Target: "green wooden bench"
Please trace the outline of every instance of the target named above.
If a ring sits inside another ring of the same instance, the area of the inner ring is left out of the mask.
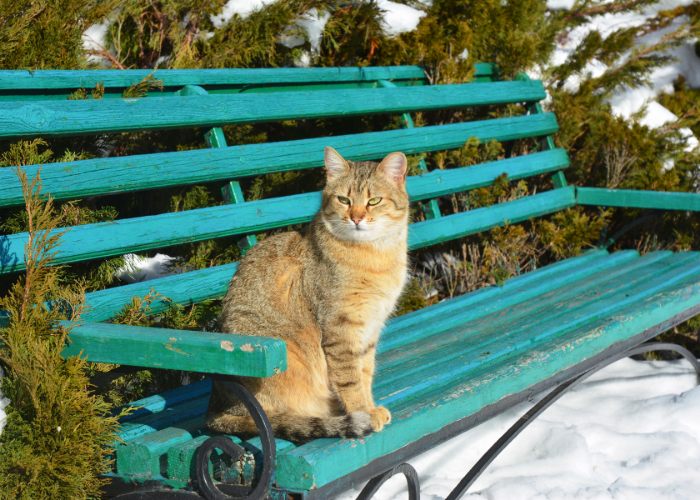
[[[225,204],[187,211],[144,216],[72,227],[62,238],[55,264],[68,264],[223,237],[240,236],[243,248],[255,243],[254,234],[310,221],[319,207],[320,194],[313,192],[246,202],[238,179],[277,172],[321,167],[324,146],[331,145],[351,160],[375,160],[396,149],[409,154],[459,148],[469,139],[507,141],[536,137],[539,150],[484,164],[429,172],[423,163],[407,183],[412,201],[420,203],[426,220],[410,225],[410,249],[416,250],[581,205],[699,211],[700,195],[614,190],[568,186],[563,173],[569,163],[566,152],[553,144],[558,121],[538,105],[546,93],[539,80],[498,81],[492,65],[477,65],[474,83],[429,86],[420,67],[217,70],[163,70],[156,73],[165,88],[140,99],[121,99],[121,91],[149,74],[143,71],[0,71],[0,140],[188,127],[208,127],[203,149],[55,163],[40,167],[44,191],[59,201],[207,182],[222,182]],[[595,250],[391,320],[382,335],[374,390],[377,400],[391,410],[394,421],[381,432],[360,440],[322,439],[299,445],[274,439],[254,400],[242,393],[258,423],[262,436],[244,441],[235,436],[213,436],[202,426],[212,383],[207,379],[132,403],[140,409],[123,420],[115,451],[114,484],[134,497],[149,498],[168,490],[173,496],[219,498],[217,489],[254,496],[325,498],[375,476],[361,496],[366,499],[392,474],[405,473],[415,495],[418,481],[406,459],[546,389],[558,388],[523,421],[502,438],[449,497],[458,498],[496,454],[535,415],[581,378],[618,357],[654,348],[674,349],[690,359],[690,353],[674,346],[636,346],[700,312],[700,253],[657,251],[641,256],[635,251]],[[286,368],[285,343],[271,338],[126,326],[108,322],[128,304],[154,290],[178,305],[222,297],[238,264],[233,263],[88,293],[82,323],[72,331],[64,356],[85,355],[90,361],[198,372],[221,376],[269,377]],[[401,114],[405,128],[264,144],[228,145],[219,125],[379,114]],[[512,180],[550,175],[552,189],[511,201],[457,213],[441,214],[440,197],[490,185],[504,173]],[[408,112],[512,104],[520,113],[514,116],[415,128]],[[0,275],[23,271],[26,234],[0,235]],[[244,482],[243,489],[215,483],[209,474],[209,457],[214,450],[243,455],[226,474]],[[22,190],[13,168],[0,169],[0,208],[22,205]],[[106,87],[103,100],[66,100],[77,88],[91,88],[100,83]],[[156,314],[167,308],[167,301],[155,301],[151,307]],[[40,166],[21,167],[33,178]]]

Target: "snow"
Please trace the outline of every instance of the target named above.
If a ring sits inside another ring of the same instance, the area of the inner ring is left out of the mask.
[[[686,361],[645,362],[624,359],[606,368],[583,383],[548,409],[514,440],[475,483],[463,498],[471,500],[498,500],[527,499],[550,500],[576,499],[581,500],[626,499],[642,500],[679,499],[697,499],[700,485],[700,393],[694,372]],[[531,405],[523,404],[417,457],[408,460],[420,475],[422,499],[443,499],[480,457]],[[388,481],[374,499],[404,499],[406,495],[403,476]],[[361,486],[340,496],[342,500],[356,498]]]
[[[402,4],[386,0],[380,0],[376,3],[383,12],[383,19],[385,31],[389,36],[395,36],[404,32],[412,31],[416,28],[422,17],[426,15],[424,11]]]
[[[87,51],[100,51],[105,50],[106,44],[106,36],[111,20],[108,19],[101,23],[95,24],[89,27],[82,35],[82,40],[83,48]],[[88,61],[94,63],[99,63],[104,62],[104,59],[100,56],[91,53],[88,57]]]
[[[319,51],[323,31],[327,22],[330,18],[330,12],[319,12],[316,8],[312,8],[297,21],[297,25],[301,27],[305,30],[312,49],[315,53]]]
[[[6,412],[5,414],[4,408],[6,408],[9,403],[9,399],[2,397],[2,393],[0,393],[0,434],[1,434],[3,430],[6,423],[7,417]]]
[[[574,5],[576,0],[547,0],[547,7],[552,10],[571,9]]]
[[[691,87],[700,86],[700,62],[695,54],[693,44],[689,43],[670,50],[668,54],[678,59],[652,71],[649,77],[649,85],[632,88],[622,88],[609,99],[614,114],[631,120],[641,111],[640,122],[651,127],[659,127],[670,121],[674,121],[678,118],[654,100],[659,94],[673,91],[673,83],[679,75],[684,76]],[[664,0],[648,6],[637,12],[624,12],[607,14],[592,17],[589,22],[573,29],[563,41],[556,48],[550,61],[551,66],[562,64],[570,55],[574,53],[587,34],[596,29],[605,38],[615,31],[621,29],[640,26],[648,19],[667,9],[692,3],[692,0]],[[600,61],[594,60],[584,68],[580,75],[574,75],[565,82],[565,88],[573,92],[577,89],[583,76],[599,77],[610,67]],[[680,18],[664,29],[651,33],[640,40],[640,44],[646,45],[658,42],[662,36],[678,28],[686,19]],[[567,0],[549,0],[548,7],[557,9],[570,8],[573,3]]]
[[[4,410],[9,404],[9,399],[3,397],[0,391],[0,434],[1,434],[5,426],[7,418],[6,412]],[[0,368],[0,381],[4,375],[2,369],[2,368]]]
[[[220,28],[229,22],[232,17],[236,14],[242,18],[246,18],[252,13],[277,0],[229,0],[224,6],[222,12],[218,15],[210,17],[215,28]]]
[[[173,273],[173,265],[176,259],[167,255],[158,253],[153,257],[144,257],[134,254],[128,254],[124,255],[125,262],[123,266],[116,271],[115,276],[126,283],[141,282],[168,275]]]

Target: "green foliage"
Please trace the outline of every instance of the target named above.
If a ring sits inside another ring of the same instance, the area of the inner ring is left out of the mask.
[[[163,82],[155,78],[151,72],[139,82],[138,82],[125,89],[122,94],[124,98],[137,98],[146,96],[149,91],[154,90],[163,90]]]
[[[49,231],[56,228],[60,217],[50,200],[44,203],[40,197],[40,178],[31,182],[18,170],[23,184],[30,236],[26,249],[26,271],[0,301],[0,308],[8,311],[11,319],[8,327],[0,330],[0,361],[8,372],[2,380],[2,392],[13,401],[8,410],[7,426],[0,437],[0,490],[4,498],[84,498],[98,496],[103,482],[97,475],[108,470],[110,463],[107,447],[116,439],[117,417],[110,415],[111,408],[102,398],[92,394],[86,373],[87,363],[78,356],[65,361],[60,356],[69,330],[56,324],[61,319],[77,320],[81,312],[82,289],[62,283],[60,268],[48,267],[60,239],[60,233],[51,235]],[[50,309],[45,305],[50,301],[57,305]]]
[[[252,13],[244,19],[236,15],[223,27],[215,31],[214,35],[202,49],[202,57],[198,64],[204,67],[271,67],[292,64],[295,52],[280,43],[282,36],[298,36],[303,34],[294,27],[295,20],[313,6],[324,2],[309,0],[288,0],[270,4],[263,8]]]
[[[0,2],[0,69],[67,69],[83,67],[88,64],[82,45],[82,33],[91,25],[101,21],[120,3],[115,0],[40,0],[29,2],[6,1]]]
[[[416,278],[412,278],[407,284],[397,304],[394,314],[398,316],[424,308],[428,305],[428,301],[426,298],[426,291],[423,287],[420,280]]]

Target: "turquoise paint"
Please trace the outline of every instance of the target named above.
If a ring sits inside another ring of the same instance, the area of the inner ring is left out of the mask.
[[[99,83],[108,88],[125,88],[137,83],[150,75],[163,82],[164,87],[181,87],[187,85],[218,86],[267,85],[317,83],[331,83],[349,81],[375,81],[381,79],[405,79],[424,80],[425,76],[422,68],[415,66],[389,66],[377,67],[293,68],[225,69],[96,70],[8,70],[0,71],[0,91],[93,88]],[[477,73],[486,74],[492,70],[484,66],[476,65]]]
[[[549,339],[531,343],[527,349],[480,365],[457,385],[426,398],[413,401],[380,433],[371,435],[363,440],[319,440],[300,447],[278,458],[277,482],[285,486],[303,489],[319,487],[353,470],[422,436],[435,431],[456,420],[470,415],[510,394],[521,392],[563,370],[581,362],[622,340],[632,337],[678,313],[700,304],[700,276],[696,275],[678,282],[673,286],[617,310],[614,316]]]
[[[284,99],[271,99],[264,94],[209,95],[181,96],[175,106],[170,97],[131,98],[125,99],[13,102],[0,100],[0,138],[24,136],[53,136],[202,126],[216,126],[239,123],[253,123],[278,120],[389,113],[487,105],[540,100],[546,96],[541,82],[514,82],[506,82],[400,87],[395,88],[323,90],[300,92],[287,92]]]
[[[93,195],[132,191],[200,182],[235,179],[248,176],[323,166],[323,147],[330,145],[339,150],[344,157],[355,161],[379,159],[391,152],[399,150],[409,154],[434,151],[461,147],[468,138],[473,137],[483,142],[492,140],[507,141],[525,137],[539,136],[559,130],[553,114],[535,115],[396,130],[272,143],[242,145],[219,149],[210,149],[104,158],[52,164],[50,169],[35,165],[21,167],[29,178],[34,178],[41,169],[43,192],[57,199],[67,199]],[[0,169],[0,206],[23,204],[21,186],[13,169]],[[67,176],[65,169],[71,170]]]
[[[105,323],[82,323],[71,327],[69,343],[61,354],[65,357],[80,355],[92,362],[113,363],[134,366],[174,369],[199,372],[261,377],[271,376],[286,369],[286,347],[284,342],[275,338],[221,333],[143,327]]]
[[[580,205],[598,205],[614,207],[646,208],[651,209],[677,210],[700,211],[700,193],[671,192],[613,189],[577,187],[577,200]]]

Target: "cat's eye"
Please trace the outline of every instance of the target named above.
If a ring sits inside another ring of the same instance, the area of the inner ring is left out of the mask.
[[[351,205],[351,201],[349,198],[342,196],[338,196],[338,201],[339,201],[343,204],[347,205]]]
[[[382,201],[382,198],[380,197],[374,197],[368,200],[368,205],[373,206],[374,206],[378,204]]]

